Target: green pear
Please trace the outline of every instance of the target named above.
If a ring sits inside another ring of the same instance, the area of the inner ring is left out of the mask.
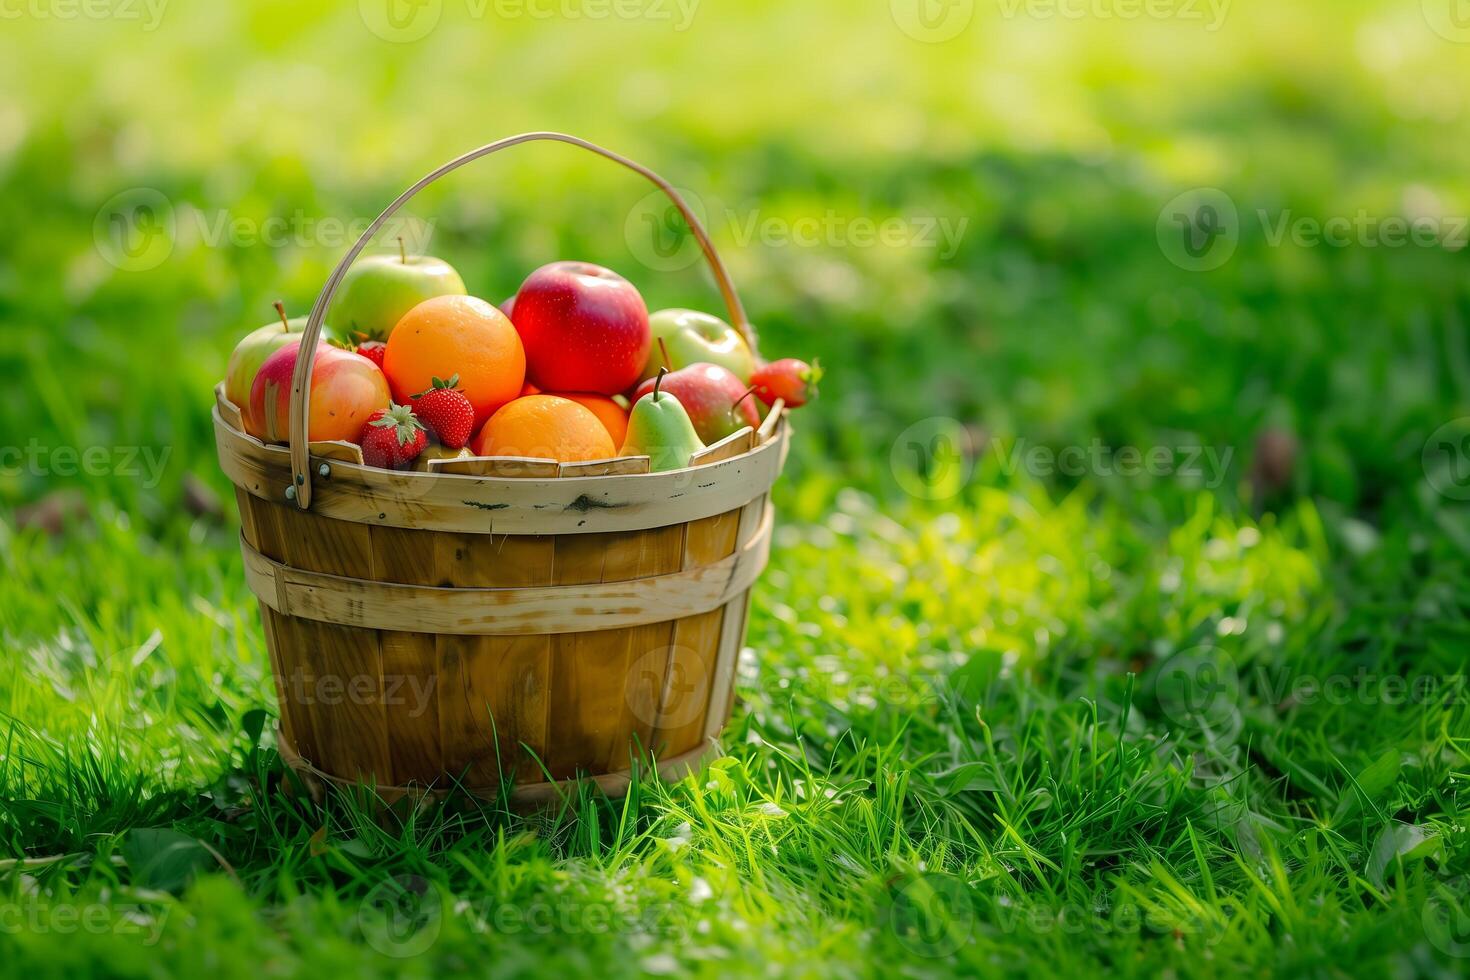
[[[688,466],[690,455],[705,448],[695,429],[685,408],[675,396],[660,390],[667,368],[660,368],[652,390],[635,403],[630,413],[625,441],[620,456],[648,455],[652,472],[675,470]]]

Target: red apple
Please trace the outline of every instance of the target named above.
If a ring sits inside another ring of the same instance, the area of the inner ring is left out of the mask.
[[[321,343],[317,348],[311,377],[308,434],[310,441],[333,440],[356,441],[369,415],[390,405],[389,385],[381,370],[369,358]],[[265,360],[253,383],[248,406],[242,414],[246,431],[265,442],[289,442],[289,407],[292,381],[299,347],[280,349]]]
[[[628,281],[612,271],[590,263],[563,261],[541,267],[526,279],[512,302],[513,320],[525,347],[528,379],[543,390],[593,392],[608,395],[622,392],[637,381],[650,350],[650,330],[647,308],[638,290]]]
[[[747,388],[734,373],[721,366],[707,363],[696,363],[665,375],[660,390],[674,395],[686,410],[700,438],[707,444],[711,444],[745,426],[759,427],[760,419],[753,397],[745,397]],[[654,389],[654,379],[648,379],[639,386],[632,397],[634,403]]]

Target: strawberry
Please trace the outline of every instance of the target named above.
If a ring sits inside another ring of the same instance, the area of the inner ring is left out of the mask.
[[[769,407],[778,398],[783,399],[787,407],[800,407],[817,395],[817,384],[823,373],[818,361],[810,365],[798,359],[786,358],[760,366],[752,374],[750,379],[760,400]]]
[[[383,368],[386,349],[386,344],[380,341],[370,340],[365,340],[355,348],[355,352],[371,360],[381,369]]]
[[[475,419],[474,409],[468,399],[458,388],[458,375],[454,375],[446,382],[434,376],[432,389],[414,395],[414,412],[438,438],[443,445],[451,449],[459,449],[467,444],[473,432]]]
[[[372,413],[364,427],[360,440],[364,460],[367,465],[390,469],[404,469],[410,466],[425,448],[428,441],[423,426],[408,406],[390,403],[390,409],[380,409]]]

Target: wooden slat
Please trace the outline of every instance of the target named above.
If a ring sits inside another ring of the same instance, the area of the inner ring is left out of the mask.
[[[727,722],[734,694],[735,672],[744,638],[749,590],[748,584],[737,597],[731,599],[725,608],[705,726],[705,737],[716,738]],[[742,547],[757,535],[760,528],[769,529],[774,521],[767,500],[764,496],[742,507],[736,547]]]
[[[317,459],[313,462],[313,473],[315,474],[321,460],[341,461],[358,465],[365,465],[360,445],[351,442],[335,440],[312,441],[309,445],[309,454]]]
[[[365,579],[373,578],[372,526],[328,519],[284,503],[271,507],[283,538],[284,564],[296,569],[329,575]]]
[[[351,778],[387,782],[392,778],[387,741],[387,722],[383,703],[382,658],[377,631],[297,618],[286,608],[289,620],[277,620],[284,643],[295,644],[310,668],[302,673],[312,679],[301,688],[304,713],[310,717],[318,757],[312,760],[326,770]],[[375,575],[371,526],[327,519],[284,504],[272,506],[280,529],[286,564],[305,573],[371,578]]]
[[[750,451],[754,443],[754,430],[748,426],[737,431],[709,446],[691,455],[689,462],[690,467],[703,466],[733,458]]]
[[[215,386],[216,408],[224,421],[235,429],[243,432],[243,424],[241,406],[237,406],[229,400],[225,393],[225,385],[222,381]]]
[[[418,631],[383,630],[378,634],[382,658],[383,701],[387,730],[387,743],[392,783],[425,785],[439,780],[443,767],[438,713],[439,685],[435,634]],[[436,536],[431,532],[385,527],[370,529],[375,577],[382,581],[429,586],[436,585]]]
[[[263,630],[272,661],[282,728],[309,758],[320,758],[312,717],[299,694],[315,686],[315,670],[309,652],[298,643],[292,621],[277,612],[263,599],[260,604]],[[240,509],[243,539],[263,555],[277,561],[285,559],[284,536],[275,505],[246,493],[237,487],[236,494]]]
[[[535,458],[511,457],[466,457],[429,461],[430,474],[447,474],[518,479],[529,478],[556,478],[559,474],[560,465],[556,460]]]
[[[438,635],[437,642],[440,724],[446,773],[470,786],[496,787],[503,770],[518,783],[541,779],[540,763],[547,753],[552,638],[543,635],[511,636]],[[436,572],[441,583],[466,588],[502,588],[546,586],[551,584],[556,541],[549,536],[437,535]]]
[[[649,736],[650,743],[658,753],[678,753],[692,750],[703,741],[708,698],[712,685],[725,607],[723,605],[707,612],[678,620],[670,643],[656,726]],[[695,568],[717,563],[734,553],[742,510],[735,510],[690,524],[686,533],[684,568]]]
[[[771,407],[766,417],[762,422],[757,432],[755,440],[755,445],[761,445],[769,441],[774,435],[784,414],[785,404],[783,399],[777,398]]]
[[[609,674],[608,681],[622,689],[619,721],[614,726],[615,735],[600,760],[594,756],[594,772],[627,770],[633,762],[634,753],[646,754],[650,748],[649,740],[657,720],[657,708],[663,688],[668,651],[672,641],[675,624],[673,617],[628,629],[622,663],[610,662],[606,665]],[[681,571],[687,525],[678,525],[653,531],[641,532],[643,539],[633,575],[653,577]],[[614,571],[609,562],[604,571],[604,580],[609,579]]]
[[[668,526],[724,513],[767,491],[776,478],[786,441],[787,426],[779,426],[776,439],[745,454],[700,468],[698,480],[682,470],[637,475],[554,478],[475,477],[445,473],[400,472],[335,462],[330,480],[318,480],[314,490],[311,514],[356,523],[475,533],[542,534],[602,533]],[[225,425],[216,412],[216,433],[221,466],[235,485],[269,502],[285,502],[284,491],[291,478],[288,453],[283,447],[267,446]]]
[[[242,543],[247,582],[258,597],[283,614],[368,629],[413,629],[440,634],[513,635],[592,632],[658,623],[711,610],[750,586],[763,568],[769,553],[769,526],[736,553],[711,564],[657,574],[654,568],[677,567],[680,562],[649,558],[651,564],[635,566],[636,571],[594,584],[584,584],[578,576],[586,563],[628,565],[633,560],[620,555],[604,556],[604,547],[626,548],[621,539],[604,536],[570,536],[558,549],[556,586],[501,588],[440,587],[375,581],[307,571],[274,562]],[[627,532],[628,541],[640,535],[662,542],[672,534],[667,528],[651,532]],[[561,555],[577,555],[583,560],[570,568]],[[574,544],[578,537],[588,537],[588,543]],[[525,538],[501,539],[517,543]]]
[[[317,667],[314,686],[307,689],[305,706],[312,719],[322,768],[344,777],[372,783],[387,782],[393,778],[387,745],[388,726],[383,702],[382,665],[377,632],[297,619],[291,621],[298,643],[311,652]]]
[[[565,625],[592,626],[603,624],[601,629],[562,634],[552,638],[552,737],[548,767],[553,778],[568,778],[579,772],[595,773],[628,766],[632,751],[627,682],[634,659],[649,649],[668,645],[671,626],[667,618],[633,628],[616,629],[611,615],[583,616],[580,622],[569,622]],[[558,537],[554,580],[563,591],[586,596],[595,582],[624,591],[638,591],[640,580],[678,570],[683,544],[683,525],[621,534]]]
[[[650,472],[650,457],[642,455],[605,460],[561,464],[558,475],[562,478],[646,474]]]

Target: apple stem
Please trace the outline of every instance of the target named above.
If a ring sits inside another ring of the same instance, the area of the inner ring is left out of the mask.
[[[661,393],[660,389],[662,380],[669,372],[667,367],[661,366],[655,380],[652,396],[654,403],[658,401]]]
[[[283,328],[286,332],[290,332],[289,322],[283,302],[278,300],[273,305],[281,320]]]
[[[758,385],[752,385],[731,405],[730,412],[732,419],[734,419],[736,410],[742,401],[743,401],[757,390]]]
[[[672,369],[672,362],[663,337],[658,337],[658,344],[664,364],[670,369]]]
[[[397,239],[400,249],[400,257],[401,263],[406,264],[407,260],[406,255],[406,247],[402,236],[400,234]]]

